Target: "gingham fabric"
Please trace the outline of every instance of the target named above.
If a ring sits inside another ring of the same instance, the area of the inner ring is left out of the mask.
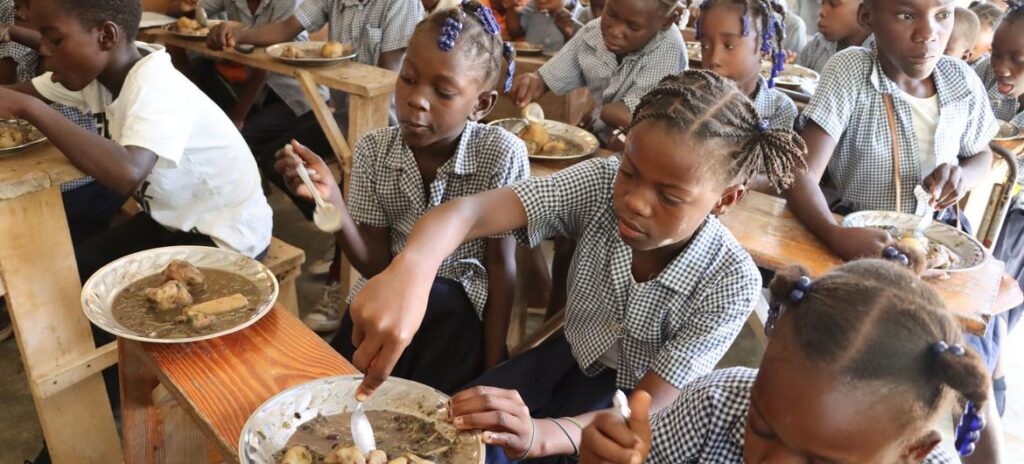
[[[929,173],[921,170],[921,158],[912,120],[912,110],[903,93],[883,72],[875,51],[858,47],[837,53],[826,67],[814,96],[802,116],[802,122],[812,121],[823,128],[838,144],[827,168],[840,192],[843,203],[852,210],[896,210],[896,194],[893,174],[892,143],[883,94],[893,94],[900,146],[901,199],[903,212],[914,213],[917,202],[912,191]],[[987,98],[987,93],[977,75],[963,61],[942,56],[932,75],[936,86],[940,110],[934,143],[936,164],[958,163],[960,158],[968,158],[988,149],[988,144],[998,129]]]
[[[754,106],[760,116],[764,119],[768,120],[771,128],[786,129],[793,129],[795,121],[798,115],[798,111],[794,102],[784,93],[777,89],[768,87],[766,78],[760,77],[757,92],[753,100]]]
[[[787,10],[784,17],[784,23],[786,34],[783,44],[784,49],[792,52],[799,53],[807,46],[808,38],[806,26],[803,20],[797,15]]]
[[[84,129],[93,133],[99,133],[96,122],[91,114],[86,114],[75,108],[55,103],[50,106],[58,111],[67,118]],[[60,189],[63,193],[88,184],[95,180],[90,177],[79,179],[61,184]]]
[[[796,64],[812,69],[820,73],[824,72],[826,66],[828,62],[837,52],[837,43],[827,40],[822,34],[817,33],[799,54],[797,60]],[[870,49],[874,48],[875,39],[872,34],[864,42],[861,47]]]
[[[678,397],[673,403],[652,416],[652,444],[647,464],[732,464],[744,462],[745,424],[750,403],[750,393],[757,375],[757,370],[745,368],[732,368],[715,371],[685,386]],[[952,456],[943,449],[937,446],[923,462],[923,464],[959,464],[960,460]]]
[[[612,206],[612,190],[619,163],[618,159],[593,159],[578,164],[551,176],[532,179],[512,186],[524,205],[528,218],[528,227],[516,233],[522,243],[534,247],[543,239],[559,234],[578,240],[567,285],[569,290],[564,331],[575,358],[586,374],[595,375],[607,368],[598,359],[614,345],[619,345],[616,382],[620,388],[633,389],[643,376],[652,371],[674,386],[680,387],[711,370],[724,354],[744,324],[759,293],[761,278],[751,258],[716,218],[708,217],[687,246],[662,272],[647,282],[636,283],[632,275],[632,249],[620,239]]]
[[[626,56],[620,61],[606,48],[601,31],[601,19],[597,18],[583,26],[563,49],[538,70],[547,87],[557,95],[563,95],[578,88],[587,87],[595,103],[594,115],[595,130],[600,136],[606,130],[599,117],[602,105],[620,101],[624,102],[632,112],[639,103],[640,99],[665,76],[678,73],[687,68],[688,64],[684,43],[678,28],[672,27],[659,33],[643,48]]]
[[[294,14],[301,0],[262,0],[254,13],[249,9],[247,0],[202,0],[201,3],[209,15],[225,14],[228,20],[240,22],[251,29],[268,23],[286,20]],[[267,79],[267,85],[298,115],[308,112],[311,108],[296,79],[278,74],[270,73]],[[326,87],[320,86],[319,90],[325,100],[330,97]],[[306,41],[308,37],[307,32],[303,32],[293,40],[300,41]]]
[[[1009,122],[1018,127],[1024,128],[1024,108],[1017,98],[1005,96],[998,91],[998,84],[992,66],[990,56],[986,56],[977,62],[974,67],[988,92],[988,97],[994,114],[997,119]],[[1018,159],[1018,167],[1019,171],[1018,182],[1024,181],[1024,160]],[[1013,209],[1024,210],[1024,202],[1019,195],[1012,204]]]
[[[566,39],[557,26],[553,15],[538,11],[534,2],[532,2],[520,11],[520,23],[525,33],[524,41],[532,44],[543,45],[545,54],[552,55],[560,50],[566,43]],[[568,8],[574,20],[580,14],[584,8],[578,1]],[[575,24],[574,33],[578,32],[580,24]]]
[[[356,144],[348,205],[352,218],[360,225],[390,228],[392,257],[397,255],[404,247],[413,226],[426,212],[450,200],[505,186],[529,177],[529,164],[525,146],[519,138],[504,129],[468,122],[453,156],[438,169],[435,179],[430,186],[430,197],[426,198],[421,176],[412,152],[403,140],[400,129],[395,127],[379,129],[369,133]],[[478,314],[482,314],[487,299],[488,281],[484,264],[486,253],[486,239],[477,239],[463,244],[442,263],[437,275],[461,283]],[[365,283],[365,279],[360,279],[349,294],[349,303]]]

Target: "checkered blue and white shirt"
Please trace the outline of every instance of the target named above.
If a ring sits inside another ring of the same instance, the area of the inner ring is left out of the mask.
[[[1009,122],[1018,127],[1024,128],[1024,107],[1017,98],[1006,96],[998,91],[998,83],[992,67],[990,56],[986,56],[974,64],[974,69],[978,74],[988,92],[988,97],[994,114],[997,119]],[[1024,160],[1018,159],[1018,167],[1019,171],[1018,182],[1024,180]],[[1024,201],[1019,195],[1012,206],[1013,209],[1024,210]]]
[[[763,77],[759,77],[759,82],[757,92],[753,100],[754,106],[760,116],[768,121],[771,128],[786,129],[793,129],[795,121],[798,115],[797,107],[790,97],[778,89],[768,87],[767,80]]]
[[[750,400],[750,396],[758,371],[747,368],[732,368],[715,371],[683,387],[680,395],[673,403],[652,416],[652,444],[647,464],[731,464],[744,462],[745,426]],[[941,447],[937,447],[924,459],[923,464],[959,464],[960,460],[952,456]]]
[[[682,37],[678,29],[673,27],[659,33],[643,48],[627,55],[620,61],[606,48],[601,31],[601,18],[586,23],[559,53],[541,67],[538,72],[551,92],[561,96],[580,87],[587,87],[595,102],[594,117],[596,134],[604,135],[605,128],[599,116],[602,105],[620,101],[625,103],[631,112],[635,110],[641,98],[665,76],[678,73],[688,67],[687,55]]]
[[[532,2],[520,11],[520,24],[525,32],[524,41],[532,44],[544,46],[544,54],[553,55],[560,50],[566,43],[566,39],[555,23],[554,15],[538,11],[535,2]],[[575,20],[585,8],[578,1],[570,7],[571,16]],[[578,31],[581,24],[575,24],[574,33]]]
[[[202,0],[201,4],[210,16],[225,13],[228,20],[240,22],[249,28],[253,28],[274,22],[282,21],[292,17],[302,0],[261,0],[254,14],[249,8],[247,0]],[[297,116],[308,112],[311,108],[296,80],[280,74],[270,73],[267,79],[267,84]],[[319,90],[325,100],[330,97],[327,87],[320,86]],[[294,39],[305,42],[308,38],[308,34],[304,32]]]
[[[839,189],[844,204],[853,210],[896,210],[896,200],[892,141],[883,94],[893,94],[901,156],[900,166],[902,209],[913,214],[917,203],[912,189],[930,173],[922,172],[920,152],[912,118],[912,110],[903,93],[883,72],[875,50],[856,47],[837,53],[826,67],[815,94],[802,116],[802,123],[815,122],[838,142],[828,166],[829,173]],[[990,107],[986,91],[977,75],[961,60],[942,56],[933,73],[939,104],[939,114],[934,143],[936,165],[944,163],[953,164],[987,150],[989,142],[999,129]]]
[[[529,177],[529,164],[525,146],[519,138],[504,129],[468,122],[453,156],[438,169],[435,180],[430,184],[430,197],[426,198],[421,175],[411,149],[404,141],[399,128],[393,127],[378,129],[367,134],[356,145],[348,204],[351,216],[356,223],[373,227],[388,227],[390,231],[392,257],[404,248],[413,225],[428,211],[450,200],[502,187]],[[463,244],[443,261],[437,276],[460,282],[481,318],[487,300],[488,280],[484,265],[486,254],[486,239],[477,239]],[[349,302],[365,284],[365,279],[360,279],[350,292]]]
[[[825,38],[821,33],[817,33],[798,55],[796,64],[808,68],[813,69],[819,73],[823,73],[828,62],[837,52],[838,44]],[[874,48],[875,38],[871,34],[864,42],[861,47],[870,49]]]
[[[606,368],[601,355],[617,347],[617,385],[621,388],[633,389],[644,375],[652,371],[677,388],[712,370],[737,336],[752,309],[761,287],[761,278],[751,258],[719,221],[709,216],[684,249],[663,271],[649,281],[637,283],[632,275],[633,250],[620,239],[612,206],[612,189],[619,167],[618,159],[591,159],[550,176],[534,178],[511,186],[522,202],[528,217],[528,228],[515,233],[522,243],[531,247],[558,233],[578,241],[570,270],[564,331],[575,358],[586,374],[595,375]]]

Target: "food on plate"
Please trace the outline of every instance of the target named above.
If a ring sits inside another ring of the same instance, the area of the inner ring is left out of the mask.
[[[328,41],[322,46],[320,51],[321,57],[326,58],[335,58],[343,56],[346,52],[344,45],[338,42],[334,41]]]
[[[902,230],[892,226],[872,226],[886,231],[897,241],[897,246],[904,250],[912,251],[923,253],[927,269],[938,270],[946,270],[959,268],[964,265],[964,258],[945,245],[916,234],[915,230]]]
[[[314,459],[313,455],[309,449],[302,445],[295,445],[288,448],[285,451],[280,461],[281,464],[314,464]]]
[[[255,313],[254,303],[260,300],[260,293],[256,285],[244,277],[226,271],[198,268],[186,261],[176,260],[168,264],[162,272],[145,277],[129,285],[114,297],[112,312],[116,320],[129,330],[155,338],[174,339],[208,334],[234,327],[250,319]]]
[[[299,59],[306,58],[306,53],[302,50],[296,47],[292,46],[285,46],[280,55],[283,58],[295,59]]]
[[[528,154],[532,156],[537,154],[547,145],[550,140],[550,135],[541,123],[529,122],[517,135],[526,145]]]
[[[24,144],[26,141],[26,137],[23,131],[16,127],[10,126],[0,126],[0,149],[12,148]]]
[[[568,151],[569,148],[566,142],[562,140],[554,140],[544,145],[541,150],[541,154],[552,156],[556,156],[564,154]]]
[[[176,33],[200,36],[208,35],[210,28],[201,26],[197,20],[185,17],[180,17],[178,21],[170,25],[170,29]]]

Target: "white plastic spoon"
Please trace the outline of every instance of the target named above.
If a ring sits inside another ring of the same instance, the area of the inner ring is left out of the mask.
[[[914,213],[922,218],[915,228],[915,235],[920,236],[924,236],[924,232],[931,224],[933,220],[932,215],[934,211],[930,203],[932,199],[932,195],[925,190],[920,184],[914,187],[914,194],[917,200],[917,207]]]
[[[628,400],[624,392],[617,389],[613,397],[613,402],[614,408],[624,419],[628,421],[631,415],[631,410],[628,404]]]
[[[199,25],[203,27],[208,27],[209,23],[207,13],[204,7],[198,4],[195,8],[195,18]]]
[[[364,411],[362,402],[358,402],[350,418],[350,426],[354,443],[364,455],[376,449],[375,440],[370,422],[366,416]]]
[[[314,213],[314,224],[321,230],[325,232],[332,233],[336,232],[341,229],[342,223],[342,216],[340,210],[330,203],[324,201],[319,192],[309,177],[307,169],[301,159],[294,151],[291,145],[286,145],[284,149],[290,155],[300,162],[300,167],[297,172],[304,185],[312,194],[316,207]]]
[[[542,124],[545,119],[545,114],[542,107],[536,103],[529,103],[522,111],[522,115],[528,122],[533,123]]]

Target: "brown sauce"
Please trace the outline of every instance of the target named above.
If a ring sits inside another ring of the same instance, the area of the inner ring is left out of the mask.
[[[240,325],[256,315],[256,305],[261,299],[259,289],[248,278],[226,271],[201,268],[206,282],[206,289],[192,292],[193,305],[241,292],[249,301],[251,307],[217,315],[210,327],[196,328],[189,324],[174,321],[186,310],[158,311],[144,297],[144,290],[162,285],[163,278],[160,273],[145,277],[133,283],[120,292],[115,298],[112,307],[112,312],[115,319],[128,329],[138,334],[153,338],[169,339],[186,338],[214,333]]]

